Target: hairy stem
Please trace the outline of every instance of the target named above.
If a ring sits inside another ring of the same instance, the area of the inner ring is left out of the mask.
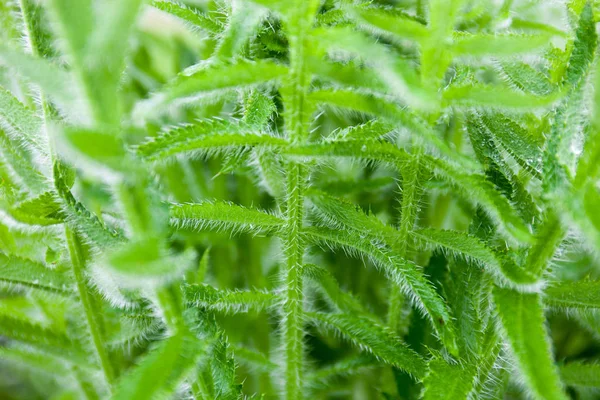
[[[409,234],[413,230],[418,209],[419,195],[419,181],[420,177],[419,154],[417,149],[415,149],[414,160],[402,168],[402,197],[400,223],[396,245],[396,251],[399,256],[404,258],[407,254],[407,242],[409,238]],[[404,301],[404,296],[400,287],[396,284],[392,284],[388,311],[387,322],[389,327],[396,331],[398,328],[402,314]]]
[[[285,349],[286,369],[285,373],[286,381],[285,393],[287,399],[300,399],[302,388],[303,329],[303,301],[301,268],[304,249],[300,236],[300,230],[302,226],[303,210],[303,196],[301,189],[303,174],[302,168],[296,164],[291,164],[288,169],[288,190],[287,215],[287,229],[285,241],[286,268],[284,284],[285,288],[283,310],[284,320],[283,325]]]
[[[68,227],[65,227],[67,242],[78,293],[84,310],[87,323],[91,336],[95,351],[100,363],[106,381],[110,388],[114,384],[115,378],[114,371],[104,342],[99,319],[100,314],[96,307],[92,297],[90,295],[86,280],[84,273],[84,260],[82,252],[81,243],[75,232]]]
[[[104,377],[110,391],[115,381],[115,373],[103,339],[103,321],[100,313],[97,309],[95,301],[88,288],[84,274],[84,268],[85,264],[79,239],[76,233],[65,225],[65,234],[74,275],[80,300],[85,312],[87,322],[97,356],[104,374]],[[47,50],[40,34],[39,28],[35,26],[41,22],[36,20],[35,5],[28,0],[20,0],[19,4],[23,19],[25,32],[30,44],[32,54],[39,57],[44,57]],[[98,398],[93,386],[89,384],[84,376],[79,371],[75,374],[87,399],[94,399]],[[47,99],[45,93],[40,90],[41,105],[44,124],[46,127],[54,111]],[[55,183],[61,185],[63,177],[57,175],[57,169],[53,167],[53,176]],[[49,150],[52,163],[58,162],[51,144]]]
[[[303,301],[301,269],[303,260],[304,246],[301,240],[304,200],[303,188],[306,180],[306,174],[304,168],[296,162],[288,162],[286,169],[287,178],[286,197],[286,234],[284,239],[286,266],[284,281],[283,320],[283,338],[285,358],[285,399],[302,399],[303,341]],[[288,38],[290,42],[290,72],[287,84],[283,92],[284,97],[286,130],[291,141],[298,144],[303,143],[308,135],[305,97],[307,92],[310,78],[306,70],[305,60],[306,36],[319,3],[313,0],[305,1],[296,1],[287,18]]]

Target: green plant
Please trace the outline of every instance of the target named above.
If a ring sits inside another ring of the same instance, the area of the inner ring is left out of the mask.
[[[563,2],[464,0],[353,1],[347,0],[189,0],[184,2],[128,0],[2,0],[0,68],[0,392],[3,398],[225,399],[248,398],[462,399],[473,398],[593,399],[600,389],[600,286],[597,252],[600,248],[600,173],[600,102],[595,3],[582,0]]]

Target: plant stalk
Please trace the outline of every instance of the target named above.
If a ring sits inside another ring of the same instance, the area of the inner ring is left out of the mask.
[[[66,237],[74,275],[78,292],[85,314],[86,319],[97,356],[104,374],[104,377],[110,389],[113,385],[115,381],[115,374],[104,342],[99,319],[99,313],[92,298],[91,298],[84,273],[84,259],[81,247],[81,243],[76,233],[67,226],[65,229]]]

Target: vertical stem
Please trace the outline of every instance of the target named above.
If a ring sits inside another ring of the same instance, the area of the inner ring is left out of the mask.
[[[284,321],[283,325],[286,367],[285,376],[286,385],[285,390],[285,399],[302,399],[302,392],[303,326],[302,320],[303,306],[302,279],[301,270],[304,248],[299,234],[302,226],[303,208],[303,198],[301,186],[303,174],[302,168],[293,162],[288,168],[288,182],[287,223],[285,242],[286,269],[284,282],[285,288],[283,310]]]
[[[178,283],[160,288],[156,289],[156,294],[158,302],[166,324],[169,329],[171,334],[174,335],[180,334],[185,331],[186,327],[183,318],[183,311],[181,308],[181,290]]]
[[[96,354],[101,365],[108,388],[110,393],[115,380],[115,373],[108,353],[104,344],[102,330],[103,322],[88,288],[84,274],[84,260],[80,242],[76,233],[65,225],[65,234],[79,296],[86,316],[87,324],[91,334]],[[36,23],[33,6],[28,0],[20,0],[19,5],[22,13],[25,29],[31,45],[32,54],[43,58],[47,50],[43,41],[35,27]],[[44,92],[40,90],[40,94],[44,125],[46,126],[53,113],[53,109],[46,99]],[[79,371],[76,375],[87,398],[91,399],[98,398],[91,386],[86,381]],[[54,169],[55,184],[62,184],[62,177],[56,175],[56,169]],[[49,153],[54,164],[55,158],[53,146],[49,145]],[[61,182],[55,182],[58,178]]]
[[[303,189],[306,181],[306,171],[301,165],[289,160],[286,164],[286,230],[284,240],[286,263],[284,282],[284,297],[282,309],[283,319],[283,338],[285,358],[285,398],[289,400],[302,399],[303,341],[303,300],[301,268],[303,261],[304,245],[301,237],[304,203]],[[287,82],[282,91],[284,97],[285,125],[290,141],[297,144],[303,143],[308,135],[307,121],[309,117],[305,100],[310,78],[305,65],[306,34],[310,28],[320,2],[316,0],[296,0],[287,11],[286,21],[290,56],[290,71]]]
[[[418,210],[419,194],[419,178],[420,173],[419,156],[419,150],[415,145],[415,152],[413,160],[402,168],[402,197],[400,223],[398,234],[398,241],[395,249],[398,255],[403,258],[407,256],[407,244],[410,232],[413,230]],[[400,287],[396,284],[392,284],[387,318],[388,326],[395,331],[397,330],[402,316],[404,300],[404,296]]]
[[[110,361],[108,353],[104,344],[100,327],[99,316],[100,314],[96,308],[93,300],[90,295],[84,274],[84,260],[80,242],[77,234],[68,227],[65,228],[67,242],[75,279],[79,296],[83,307],[95,350],[103,371],[105,379],[110,388],[114,383],[115,377],[112,365]]]

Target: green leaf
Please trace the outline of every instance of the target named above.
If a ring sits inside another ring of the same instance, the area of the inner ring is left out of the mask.
[[[423,81],[433,88],[438,88],[445,73],[452,60],[451,56],[447,50],[447,46],[445,42],[449,39],[456,23],[457,18],[465,0],[431,0],[429,3],[429,19],[428,26],[429,34],[427,40],[423,45],[421,57],[421,73]]]
[[[450,364],[439,357],[434,357],[428,364],[428,372],[423,381],[424,389],[421,398],[425,400],[444,399],[452,400],[457,399],[467,399],[474,385],[475,375],[475,369],[469,365],[463,366],[459,364]]]
[[[426,367],[425,361],[415,352],[402,342],[403,341],[386,328],[376,324],[371,320],[347,314],[331,314],[315,312],[307,313],[307,317],[314,321],[319,326],[336,330],[354,343],[383,361],[407,372],[414,377],[418,379],[424,376]]]
[[[132,164],[124,147],[124,144],[120,137],[110,133],[82,128],[66,127],[57,133],[58,148],[61,154],[67,159],[71,161],[89,175],[108,182],[117,182],[121,179],[122,173],[127,171],[131,172],[133,168]]]
[[[325,140],[328,142],[335,141],[364,140],[365,141],[376,140],[387,136],[391,136],[395,129],[393,125],[386,122],[381,121],[377,119],[373,119],[366,123],[338,130]]]
[[[547,287],[544,291],[544,303],[549,306],[553,307],[569,309],[595,309],[600,308],[600,282],[585,280],[584,281],[568,282],[557,282]]]
[[[360,238],[360,231],[355,232],[330,230],[323,228],[312,228],[305,231],[306,235],[314,242],[345,249],[351,252],[356,252],[366,255],[373,261],[375,265],[383,269],[393,283],[399,286],[404,293],[412,300],[413,305],[424,312],[440,336],[442,341],[452,353],[456,353],[455,335],[453,329],[452,320],[447,306],[442,299],[435,291],[432,284],[427,280],[419,267],[411,261],[400,258],[384,244]]]
[[[441,248],[468,260],[472,259],[483,265],[500,283],[506,284],[520,288],[526,289],[532,286],[537,289],[538,278],[527,270],[520,268],[513,262],[497,254],[482,241],[476,237],[463,232],[448,230],[424,229],[419,229],[411,233],[415,238],[437,248]]]
[[[74,229],[81,235],[88,240],[91,245],[99,249],[103,249],[110,248],[124,241],[125,237],[123,232],[119,229],[113,229],[101,221],[97,216],[92,213],[82,204],[75,199],[69,190],[58,185],[61,196],[66,201],[62,210],[65,216],[66,223]]]
[[[163,91],[159,92],[162,100],[169,103],[181,98],[192,96],[207,95],[213,96],[225,91],[253,87],[282,79],[288,72],[288,68],[281,64],[267,60],[260,60],[255,62],[240,60],[233,64],[210,66],[193,71],[189,71],[179,75],[175,80],[168,84]]]
[[[473,201],[481,205],[494,219],[500,223],[504,231],[516,240],[527,243],[532,241],[532,236],[527,226],[517,214],[513,207],[505,197],[501,195],[489,181],[484,176],[476,174],[466,174],[447,163],[437,159],[428,158],[427,163],[432,170],[443,179],[455,186],[467,201]]]
[[[475,86],[471,85],[460,86],[450,85],[443,93],[443,105],[446,107],[468,108],[477,107],[483,107],[491,109],[519,112],[549,108],[555,104],[561,97],[561,93],[538,96],[509,89],[501,86],[479,85]]]
[[[223,30],[223,24],[218,20],[205,13],[202,13],[183,4],[175,1],[152,1],[149,5],[170,14],[186,22],[191,28],[205,31],[211,35],[215,35]]]
[[[12,340],[32,346],[51,353],[59,357],[85,365],[86,354],[81,350],[81,344],[73,341],[63,331],[44,326],[38,323],[14,317],[0,315],[0,335]]]
[[[377,217],[365,213],[360,209],[348,201],[331,196],[324,192],[313,190],[309,190],[307,194],[324,223],[334,228],[341,229],[348,228],[366,233],[373,237],[378,238],[387,239],[389,243],[393,243],[398,237],[398,231],[395,229],[382,223]]]
[[[235,382],[236,363],[230,350],[228,340],[221,334],[220,338],[216,343],[211,353],[211,358],[212,379],[214,384],[215,398],[238,399],[241,395],[241,386]]]
[[[73,294],[73,284],[68,275],[63,271],[49,268],[28,259],[0,254],[0,282],[10,287],[13,286],[21,288],[29,288],[65,295]]]
[[[233,233],[261,233],[259,232],[271,233],[276,232],[283,228],[284,222],[281,218],[265,212],[221,201],[208,202],[187,204],[172,204],[170,210],[171,223],[175,228],[194,231],[211,230],[215,230],[219,231],[224,230]]]
[[[75,84],[71,75],[48,61],[2,45],[0,45],[0,62],[14,70],[29,81],[39,86],[48,96],[59,104],[62,111],[78,119],[87,112],[87,106],[85,101],[76,101],[81,98],[79,87]]]
[[[378,33],[383,34],[397,40],[405,39],[414,40],[418,42],[426,38],[428,35],[427,27],[409,16],[399,13],[393,13],[377,8],[365,8],[360,6],[352,8],[351,14],[358,22],[358,24],[368,30],[372,30]]]
[[[197,307],[224,314],[232,314],[254,312],[259,312],[268,309],[274,305],[276,301],[276,296],[268,292],[260,291],[251,291],[233,290],[217,289],[209,285],[203,284],[197,284],[195,285],[185,285],[184,290],[185,298],[188,304]]]
[[[406,127],[417,134],[418,139],[423,141],[426,149],[435,157],[442,155],[468,171],[476,171],[480,168],[469,158],[462,155],[443,140],[426,123],[417,116],[403,109],[402,105],[381,97],[349,90],[333,90],[323,89],[309,93],[308,100],[317,103],[324,103],[331,106],[339,107],[378,116],[392,124]]]
[[[30,160],[28,155],[22,148],[15,146],[3,130],[0,128],[0,167],[6,175],[5,179],[14,184],[18,184],[23,190],[27,190],[34,195],[40,194],[48,190],[48,182],[46,178]]]
[[[312,33],[313,41],[321,47],[324,53],[340,51],[348,52],[357,56],[362,60],[380,76],[381,81],[387,84],[388,92],[401,99],[409,105],[417,109],[431,109],[437,105],[437,97],[434,93],[423,88],[415,71],[406,64],[404,60],[396,57],[385,47],[371,40],[367,36],[348,27],[329,27],[314,29]]]
[[[540,223],[536,233],[535,241],[529,250],[527,255],[526,264],[529,271],[536,276],[541,276],[546,270],[566,232],[566,228],[560,219],[552,213],[549,213]]]
[[[138,13],[144,0],[104,0],[102,4],[95,9],[95,25],[89,37],[89,42],[86,50],[88,59],[95,77],[103,80],[102,84],[106,85],[108,80],[112,84],[117,84],[120,79],[122,71],[125,65],[124,61],[129,45],[129,37],[135,25]],[[101,96],[97,92],[96,97]],[[109,100],[112,96],[105,99]]]
[[[530,66],[529,64],[516,62],[503,62],[501,65],[501,71],[510,85],[516,89],[538,96],[545,96],[550,94],[557,89],[546,75]]]
[[[258,130],[265,129],[269,122],[273,118],[273,114],[277,112],[277,108],[272,97],[259,90],[254,89],[247,94],[244,100],[243,121],[245,125],[252,127]]]
[[[260,23],[266,14],[266,10],[245,2],[233,3],[227,24],[224,30],[220,33],[219,42],[215,51],[215,57],[222,60],[227,60],[238,55],[242,52],[244,46],[251,37],[257,30]]]
[[[485,341],[489,320],[489,303],[488,299],[493,282],[484,272],[472,263],[462,260],[449,260],[447,274],[443,283],[443,289],[453,314],[456,319],[457,337],[461,357],[468,364],[476,364],[488,354]]]
[[[336,378],[353,375],[363,371],[365,369],[376,368],[378,363],[375,357],[369,354],[360,354],[357,356],[350,356],[339,361],[323,367],[313,372],[307,377],[307,381],[310,382],[310,387],[316,389],[328,389],[332,387],[332,381]]]
[[[78,68],[83,68],[85,63],[87,46],[89,43],[89,37],[92,31],[94,24],[94,16],[92,0],[52,0],[48,2],[49,8],[55,20],[57,30],[60,35],[69,54],[77,65]]]
[[[579,22],[575,34],[576,34],[570,58],[567,64],[567,68],[564,75],[564,84],[574,87],[579,85],[580,81],[585,77],[593,61],[598,39],[595,26],[595,22],[592,7],[590,3],[586,2],[579,18]]]
[[[560,374],[563,381],[566,385],[582,388],[588,387],[593,388],[600,388],[600,364],[579,362],[572,362],[564,365],[560,366]]]
[[[290,146],[285,149],[286,153],[293,156],[317,158],[346,157],[359,159],[361,158],[388,163],[393,165],[397,165],[407,161],[411,158],[406,151],[393,146],[388,143],[372,140],[341,140],[337,141],[331,141],[315,144],[310,144],[299,146]]]
[[[20,222],[33,225],[39,225],[44,226],[57,224],[63,221],[62,208],[56,193],[48,191],[36,197],[25,200],[16,204],[8,211],[11,217]]]
[[[342,291],[334,277],[330,272],[325,269],[313,264],[305,264],[302,269],[303,275],[310,279],[317,288],[322,292],[323,292],[329,301],[342,312],[374,318],[356,298],[352,294]]]
[[[287,143],[284,139],[266,134],[252,133],[249,127],[238,126],[227,122],[215,120],[208,120],[163,131],[157,136],[137,146],[136,153],[143,158],[149,161],[159,161],[168,159],[181,153],[189,154],[191,156],[201,156],[211,157],[221,154],[239,153],[253,147],[258,147],[269,149],[283,146]]]
[[[21,367],[41,371],[54,377],[68,378],[72,373],[71,369],[68,364],[66,366],[64,361],[58,358],[30,348],[23,348],[15,346],[16,347],[4,347],[0,348],[0,360],[2,360],[4,365],[10,368]]]
[[[258,163],[257,167],[258,173],[261,179],[261,184],[271,196],[277,199],[283,199],[285,192],[285,180],[282,173],[283,169],[283,165],[281,157],[273,151],[268,148],[257,148],[255,152]]]
[[[512,155],[522,167],[536,176],[540,176],[541,172],[542,152],[540,143],[532,137],[528,131],[517,123],[509,118],[500,114],[487,115],[483,114],[479,120],[502,146],[502,149]]]
[[[523,53],[530,53],[545,48],[549,44],[551,37],[550,35],[490,34],[460,34],[455,36],[451,50],[454,55],[471,57],[478,56],[509,57]]]
[[[366,66],[359,60],[351,60],[343,62],[334,62],[314,56],[306,60],[308,67],[316,77],[332,86],[343,90],[347,90],[351,89],[377,93],[388,93],[389,91],[385,82],[379,74],[373,69]]]
[[[275,363],[268,359],[268,357],[261,353],[244,347],[238,346],[233,346],[232,351],[234,354],[236,359],[238,359],[249,367],[256,370],[263,372],[272,372],[276,370],[277,366]]]
[[[557,369],[554,365],[545,323],[541,299],[538,294],[525,294],[497,287],[493,291],[495,303],[500,317],[503,330],[524,382],[536,399],[567,399],[563,392]]]
[[[154,287],[161,286],[181,277],[185,271],[191,267],[194,255],[193,251],[189,250],[179,254],[172,254],[165,249],[161,239],[149,237],[129,242],[112,251],[102,263],[108,269],[118,277],[119,286],[129,288],[140,288],[146,286]]]
[[[106,0],[98,4],[88,0],[77,1],[71,0],[52,0],[49,7],[54,17],[57,29],[73,62],[73,69],[81,84],[91,107],[91,117],[93,122],[116,126],[120,123],[118,87],[124,65],[124,57],[129,44],[128,37],[136,18],[142,0]]]
[[[122,400],[138,398],[150,399],[160,395],[166,398],[174,392],[178,382],[182,381],[193,369],[196,361],[203,352],[204,344],[193,337],[181,333],[162,341],[144,357],[140,362],[124,375],[118,383],[111,398],[115,400]]]
[[[3,122],[4,129],[10,136],[12,140],[29,148],[33,148],[41,154],[46,155],[48,151],[47,144],[44,136],[41,131],[42,123],[41,119],[30,109],[23,104],[9,92],[0,87],[0,117]]]

